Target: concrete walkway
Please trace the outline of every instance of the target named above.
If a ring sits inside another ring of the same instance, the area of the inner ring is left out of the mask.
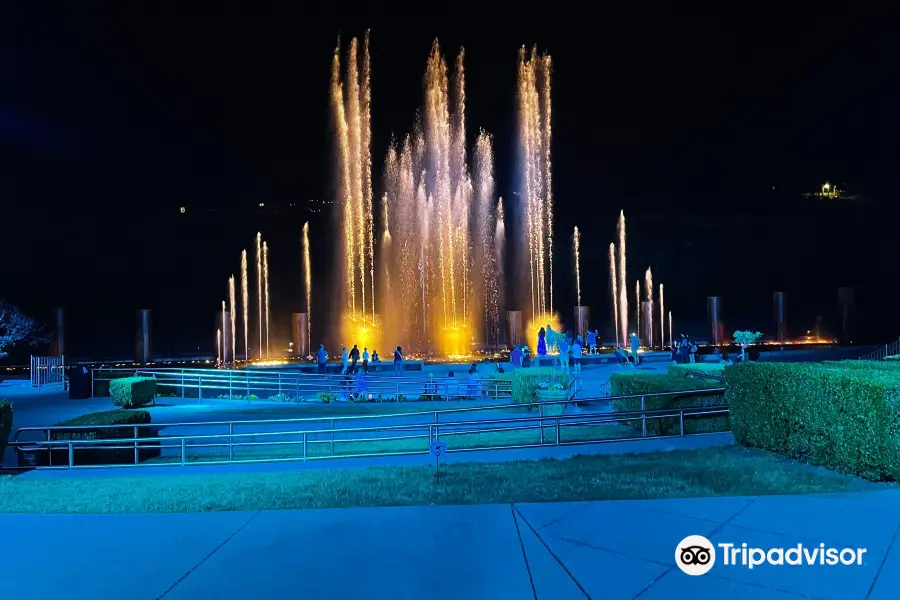
[[[846,494],[538,504],[372,508],[191,514],[99,515],[0,515],[0,529],[8,541],[3,562],[4,595],[13,598],[121,599],[149,600],[274,598],[514,600],[724,598],[735,599],[889,599],[900,597],[900,490]],[[677,567],[674,555],[687,535],[705,535],[713,544],[730,543],[766,549],[797,547],[867,548],[860,565],[742,566],[725,565],[720,552],[711,570],[703,576],[688,576]]]

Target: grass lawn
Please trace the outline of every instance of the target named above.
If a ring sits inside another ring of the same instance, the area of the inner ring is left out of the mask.
[[[733,447],[626,455],[584,456],[561,460],[452,464],[442,466],[440,479],[435,479],[433,467],[381,467],[323,470],[293,470],[277,473],[234,474],[172,474],[99,478],[35,479],[11,476],[0,477],[0,511],[11,513],[152,513],[404,505],[463,504],[659,498],[861,491],[893,488],[892,484],[879,484],[809,466],[759,451]]]
[[[413,438],[403,439],[373,439],[369,441],[334,441],[332,450],[331,440],[308,440],[307,445],[307,457],[342,456],[354,456],[372,454],[380,454],[429,452],[429,439],[426,432]],[[440,438],[451,448],[489,448],[501,446],[534,445],[541,443],[540,431],[536,428],[528,430],[500,431],[477,433],[441,433]],[[640,431],[614,424],[599,425],[571,425],[560,428],[561,442],[571,442],[604,439],[621,439],[640,436]],[[239,447],[233,450],[233,460],[299,458],[303,456],[302,443],[263,446]],[[187,461],[194,462],[228,459],[228,452],[227,447],[198,451],[187,448]],[[555,427],[544,427],[544,444],[555,444]],[[164,463],[181,462],[179,456],[164,456],[146,462],[153,463]]]

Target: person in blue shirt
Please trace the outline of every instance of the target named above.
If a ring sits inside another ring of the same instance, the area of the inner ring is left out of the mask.
[[[317,353],[318,374],[325,374],[326,372],[328,354],[324,347],[324,344],[320,344],[320,347]]]

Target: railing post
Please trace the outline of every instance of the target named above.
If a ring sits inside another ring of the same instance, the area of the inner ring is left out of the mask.
[[[201,404],[202,396],[202,375],[198,374],[198,404]]]
[[[302,457],[305,462],[307,458],[307,434],[305,431],[302,435],[303,452]]]
[[[68,445],[68,469],[72,469],[74,465],[74,455],[73,442],[69,440]],[[50,452],[52,456],[52,446]]]
[[[279,371],[278,376],[278,392],[279,396],[282,392],[282,375]]]
[[[95,398],[95,371],[92,367],[91,372],[91,398]]]
[[[538,406],[539,410],[539,415],[540,443],[544,445],[544,440],[543,417],[543,404],[539,402]]]
[[[683,436],[685,435],[684,420],[684,411],[682,408],[680,411],[680,435]]]
[[[233,461],[233,444],[234,426],[234,422],[229,422],[229,461]]]
[[[642,426],[642,437],[647,438],[646,415],[645,396],[641,396],[641,410],[642,416],[641,414]]]
[[[181,466],[185,466],[186,462],[186,440],[183,436],[181,439]]]
[[[186,394],[184,386],[184,369],[181,369],[181,386],[182,398],[186,398]]]
[[[330,453],[333,457],[334,453],[334,422],[333,418],[330,422]]]
[[[136,466],[139,462],[139,453],[138,440],[137,442],[138,436],[138,427],[134,426],[133,430],[134,440],[134,463]]]
[[[556,433],[556,446],[559,446],[561,442],[560,441],[560,420],[557,416],[555,423]]]

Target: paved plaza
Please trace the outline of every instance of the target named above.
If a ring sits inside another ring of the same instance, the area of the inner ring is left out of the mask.
[[[5,597],[29,599],[37,598],[167,600],[213,598],[218,600],[255,598],[528,600],[622,599],[661,600],[676,598],[887,600],[900,597],[900,546],[896,541],[900,518],[900,490],[848,494],[499,505],[366,508],[190,514],[104,515],[0,515],[0,527],[8,541],[3,562]],[[688,577],[675,564],[675,550],[681,540],[689,535],[703,535],[715,544],[728,542],[756,547],[866,547],[861,566],[725,566],[719,556],[709,574]],[[41,549],[54,548],[51,558],[32,544],[39,541]]]

